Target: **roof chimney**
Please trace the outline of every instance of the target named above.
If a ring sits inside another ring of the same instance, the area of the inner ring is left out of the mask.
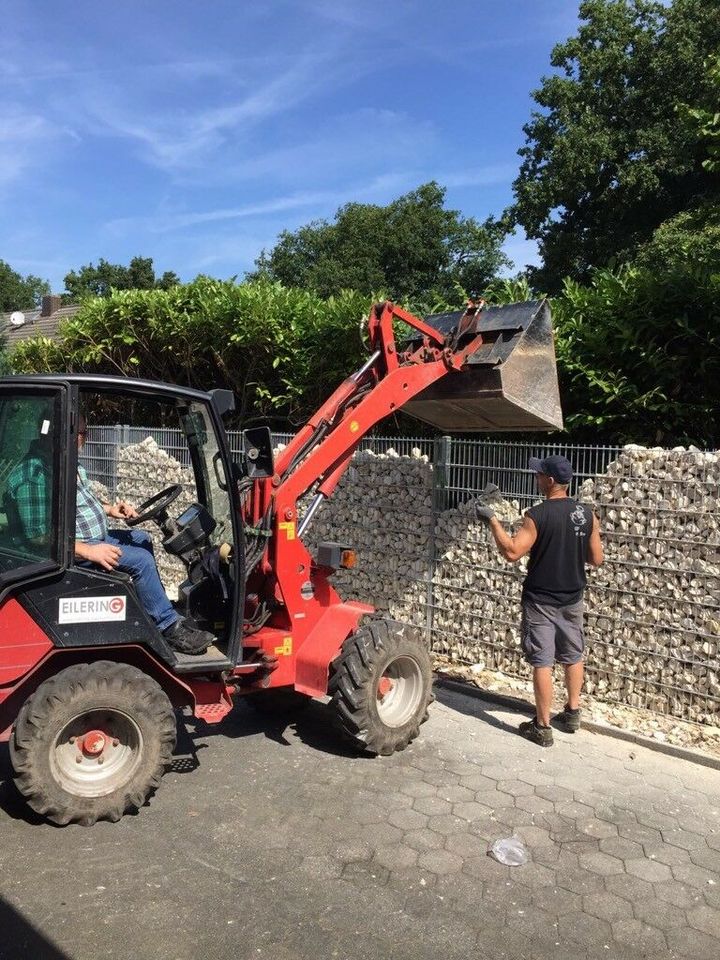
[[[44,318],[52,316],[62,305],[62,299],[60,295],[49,294],[42,297],[42,303],[40,316]]]

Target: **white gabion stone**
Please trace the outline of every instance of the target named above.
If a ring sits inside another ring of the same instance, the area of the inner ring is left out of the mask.
[[[160,448],[153,438],[149,437],[143,441],[120,448],[118,463],[118,497],[131,503],[136,507],[166,487],[178,483],[182,485],[183,491],[172,507],[174,515],[178,515],[197,499],[193,470],[184,468],[176,459]],[[161,547],[162,533],[154,522],[141,525],[152,537],[160,577],[169,596],[173,599],[177,597],[177,588],[186,576],[185,568],[179,560],[166,553]],[[111,524],[123,525],[120,521],[110,520]]]

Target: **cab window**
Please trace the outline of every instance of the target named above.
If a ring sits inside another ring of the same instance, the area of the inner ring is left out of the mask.
[[[58,561],[58,442],[61,415],[59,394],[14,393],[6,395],[0,394],[0,575],[43,561]]]
[[[209,411],[204,404],[193,403],[185,416],[181,417],[182,426],[187,440],[196,472],[199,497],[217,522],[217,526],[210,538],[214,544],[232,540],[231,508],[228,487],[220,450]]]

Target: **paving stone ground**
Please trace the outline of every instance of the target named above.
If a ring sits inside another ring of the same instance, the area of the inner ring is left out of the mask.
[[[544,751],[516,736],[519,715],[452,691],[440,690],[431,718],[413,747],[391,758],[363,759],[346,752],[329,730],[326,708],[316,703],[290,726],[260,719],[242,702],[220,729],[198,728],[183,739],[176,762],[150,806],[116,824],[57,829],[29,815],[10,783],[6,751],[0,754],[0,958],[11,960],[128,960],[327,960],[464,960],[468,958],[714,960],[720,959],[720,772],[597,735],[557,733],[554,748]],[[516,833],[525,840],[532,862],[517,868],[504,867],[486,855],[493,840]]]

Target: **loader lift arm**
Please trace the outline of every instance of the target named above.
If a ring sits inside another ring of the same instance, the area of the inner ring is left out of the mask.
[[[380,420],[402,407],[419,393],[444,376],[456,374],[462,369],[468,356],[475,352],[483,342],[482,334],[474,332],[472,321],[485,304],[470,303],[457,328],[447,336],[393,303],[387,301],[373,306],[368,322],[371,356],[359,370],[345,380],[296,435],[278,459],[275,476],[272,481],[277,518],[287,521],[294,520],[297,501],[317,482],[316,494],[300,525],[299,534],[303,533],[318,506],[332,494],[360,442]],[[405,324],[422,338],[421,346],[398,350],[393,325],[396,320]]]

